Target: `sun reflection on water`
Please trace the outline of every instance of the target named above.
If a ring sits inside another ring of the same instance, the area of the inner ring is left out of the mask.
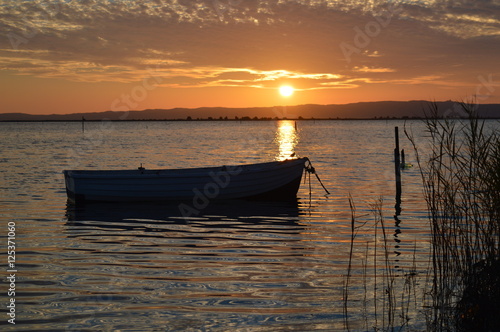
[[[289,159],[294,156],[295,151],[295,147],[299,141],[299,137],[298,133],[296,129],[296,125],[295,121],[289,120],[282,120],[278,122],[278,127],[276,133],[275,141],[278,145],[279,151],[275,159],[279,161]]]

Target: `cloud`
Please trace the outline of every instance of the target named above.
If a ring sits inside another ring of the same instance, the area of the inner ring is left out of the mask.
[[[333,80],[337,80],[342,77],[336,74],[326,73],[307,73],[285,70],[262,70],[251,68],[239,68],[208,66],[193,66],[192,64],[180,61],[164,59],[171,54],[151,49],[143,50],[139,53],[147,53],[154,56],[148,59],[139,58],[131,61],[136,61],[147,66],[104,65],[94,62],[74,60],[55,60],[49,50],[28,51],[14,51],[6,49],[0,51],[0,69],[14,71],[21,75],[34,75],[40,77],[65,79],[70,81],[89,82],[115,82],[130,83],[140,81],[153,75],[160,78],[163,83],[159,86],[170,87],[243,86],[249,86],[263,88],[274,88],[277,81],[283,80],[308,82],[315,81],[327,82]],[[20,52],[24,56],[19,56]]]
[[[162,78],[163,83],[162,86],[177,87],[204,87],[208,86],[212,87],[216,86],[225,87],[242,87],[267,88],[276,89],[276,82],[284,81],[300,83],[304,89],[309,89],[322,83],[340,79],[342,76],[326,73],[311,73],[293,72],[285,70],[278,70],[270,71],[247,68],[206,67],[205,67],[188,67],[184,68],[169,69],[156,68],[157,75]]]
[[[360,67],[356,66],[353,70],[356,72],[369,73],[389,73],[397,71],[395,69],[387,68],[377,68],[364,66]]]
[[[406,6],[402,15],[406,18],[427,24],[430,28],[456,38],[467,39],[482,37],[493,37],[500,36],[500,22],[498,19],[500,12],[500,3],[497,1],[482,1],[463,0],[463,1],[449,2],[434,1],[421,6]]]
[[[389,81],[388,76],[398,84],[462,84],[481,73],[492,73],[497,60],[494,55],[500,53],[500,5],[494,1],[462,1],[452,2],[405,0],[400,1],[294,0],[259,1],[251,0],[207,0],[187,1],[175,0],[135,1],[115,0],[41,1],[4,1],[1,8],[0,23],[3,33],[0,43],[0,69],[20,74],[87,82],[135,82],[151,75],[152,71],[163,78],[162,85],[170,87],[243,86],[270,88],[283,81],[290,81],[302,89],[353,88],[368,84],[376,84]],[[343,41],[360,51],[352,55],[352,63],[347,63],[339,46]],[[355,43],[361,33],[365,34],[363,46]],[[366,30],[375,27],[379,24],[378,30]]]

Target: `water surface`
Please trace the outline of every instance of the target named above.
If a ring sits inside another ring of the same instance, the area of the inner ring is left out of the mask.
[[[189,331],[332,331],[345,329],[344,289],[349,262],[352,212],[356,217],[356,235],[349,282],[348,317],[351,329],[360,331],[383,325],[381,312],[386,304],[378,292],[383,289],[388,270],[395,276],[424,276],[428,266],[428,228],[418,167],[403,171],[402,213],[395,218],[394,150],[394,126],[405,126],[399,121],[230,121],[181,122],[87,122],[83,133],[81,123],[0,123],[0,154],[1,221],[5,239],[9,222],[16,223],[16,325],[7,324],[7,308],[3,307],[2,329],[48,331],[58,330]],[[175,204],[94,204],[78,207],[67,204],[62,173],[63,169],[128,169],[143,166],[147,168],[177,168],[241,164],[285,159],[293,153],[310,158],[330,195],[326,195],[314,176],[300,187],[297,203],[247,202],[212,202],[197,216],[185,219]],[[424,321],[419,307],[408,308],[411,319],[408,325],[413,329],[421,328]],[[401,133],[401,147],[406,149],[407,161],[416,163],[409,143]],[[424,135],[423,126],[418,122],[408,122],[420,140]],[[384,229],[375,226],[377,205],[380,200]],[[349,196],[355,205],[355,212],[350,207]],[[4,258],[4,274],[7,275],[7,262]]]

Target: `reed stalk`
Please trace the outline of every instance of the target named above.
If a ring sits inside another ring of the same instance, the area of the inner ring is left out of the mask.
[[[413,271],[407,274],[397,275],[392,265],[392,248],[383,214],[383,202],[382,197],[370,205],[374,218],[364,222],[360,221],[361,216],[356,216],[354,204],[350,196],[349,200],[351,209],[351,236],[347,272],[344,278],[344,329],[348,332],[351,328],[348,313],[349,308],[351,279],[354,252],[356,251],[356,238],[361,228],[366,232],[371,228],[374,240],[365,242],[365,254],[362,260],[363,272],[362,278],[363,282],[363,308],[359,311],[363,314],[365,330],[384,331],[394,331],[408,325],[410,304],[415,285],[416,267],[414,266]],[[371,265],[372,275],[370,279],[366,276],[370,273],[367,269]],[[372,291],[370,292],[368,286],[368,280],[372,283]],[[396,295],[397,290],[403,290],[401,296]],[[367,293],[372,293],[372,299],[368,299]],[[414,297],[416,307],[416,293]],[[398,311],[402,313],[397,315]]]
[[[355,211],[355,206],[351,196],[349,200],[351,215],[351,231],[350,246],[348,266],[344,281],[343,295],[344,305],[343,309],[344,315],[344,327],[346,331],[350,331],[349,324],[348,314],[349,292],[350,282],[352,270],[352,263],[354,248],[354,242],[356,235],[355,220],[356,222]]]
[[[461,103],[461,107],[469,116],[467,120],[447,119],[439,119],[436,103],[432,105],[425,124],[430,138],[430,151],[424,163],[414,137],[405,129],[407,136],[413,144],[421,172],[429,216],[432,238],[432,270],[431,309],[428,329],[434,331],[500,330],[499,316],[500,310],[500,288],[493,289],[492,285],[500,286],[500,137],[498,131],[487,127],[485,121],[478,118],[474,104]]]
[[[374,238],[373,257],[374,274],[373,279],[373,300],[372,315],[368,318],[366,293],[364,299],[365,327],[377,331],[410,330],[410,312],[414,313],[422,309],[426,313],[427,331],[500,331],[500,131],[477,117],[476,108],[473,104],[461,103],[461,107],[469,115],[469,119],[439,119],[437,104],[432,104],[425,122],[430,146],[424,149],[425,153],[421,153],[414,137],[405,129],[405,133],[413,145],[420,170],[428,212],[431,240],[430,266],[424,286],[419,286],[423,294],[417,294],[417,272],[414,252],[413,268],[407,273],[396,275],[391,266],[387,230],[382,213],[382,199],[371,205],[374,212],[373,234]],[[351,205],[351,238],[348,271],[344,285],[344,302],[345,328],[349,331],[348,305],[356,235],[361,227],[365,227],[367,222],[359,226],[352,198],[348,198]],[[383,271],[377,278],[381,268],[377,262],[380,231],[383,240],[382,247],[385,263]],[[364,265],[364,289],[367,290],[366,277],[369,257],[367,244]]]

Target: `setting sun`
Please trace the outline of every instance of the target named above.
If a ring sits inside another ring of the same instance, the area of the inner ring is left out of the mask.
[[[290,86],[281,86],[279,89],[280,94],[284,97],[288,97],[292,95],[294,92],[294,88]]]

